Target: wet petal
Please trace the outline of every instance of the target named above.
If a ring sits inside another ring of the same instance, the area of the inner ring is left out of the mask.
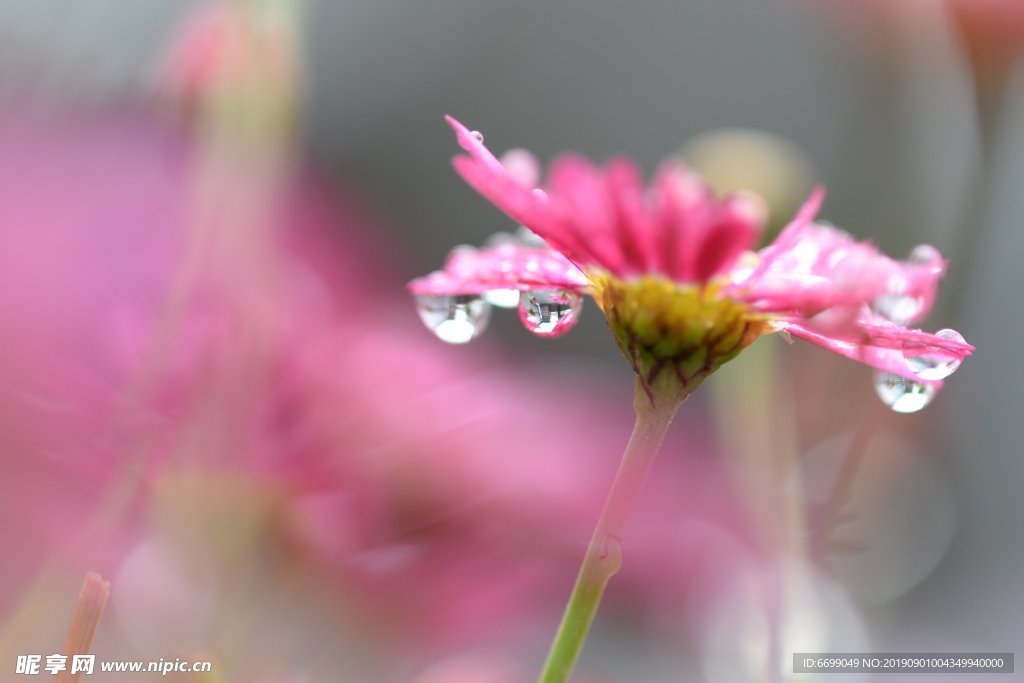
[[[727,270],[754,244],[765,220],[756,204],[741,196],[717,200],[702,177],[678,162],[665,163],[649,191],[645,189],[641,173],[632,162],[622,158],[614,159],[603,168],[578,155],[562,155],[550,165],[547,185],[542,189],[528,186],[535,175],[534,159],[518,150],[499,161],[482,143],[482,137],[448,116],[461,147],[470,154],[453,159],[456,170],[477,191],[582,268],[592,266],[626,279],[658,272],[678,282],[705,282]]]
[[[867,314],[857,322],[854,334],[830,334],[803,323],[787,324],[784,329],[792,335],[810,342],[835,353],[878,369],[912,379],[920,379],[907,364],[907,356],[926,351],[952,359],[961,360],[973,354],[975,348],[965,342],[913,329],[909,329]]]
[[[734,195],[717,204],[714,215],[695,255],[694,264],[694,276],[697,281],[708,281],[720,272],[729,270],[743,254],[755,246],[767,218],[767,213],[762,200],[752,195]]]
[[[554,289],[574,291],[582,291],[588,284],[586,276],[563,255],[551,249],[520,246],[511,243],[488,249],[463,248],[454,251],[446,263],[444,269],[414,280],[407,285],[413,295],[441,295],[482,294],[497,290],[513,289],[518,290]]]
[[[524,173],[518,161],[509,170],[484,146],[482,139],[449,115],[446,120],[455,131],[460,145],[470,156],[455,156],[452,161],[454,168],[467,183],[509,216],[538,235],[553,247],[580,264],[593,261],[594,257],[584,240],[574,233],[571,225],[550,201],[544,191],[523,184]]]
[[[710,189],[696,173],[679,164],[670,163],[663,166],[657,176],[655,183],[657,198],[657,236],[661,244],[663,259],[662,272],[676,281],[689,282],[694,280],[693,260],[698,246],[703,240],[710,196]]]
[[[831,307],[859,307],[869,305],[887,311],[891,320],[902,323],[913,323],[923,318],[932,309],[939,281],[945,270],[945,263],[934,249],[929,247],[927,252],[917,250],[907,261],[897,261],[886,256],[870,243],[857,241],[840,229],[811,221],[820,202],[821,194],[816,192],[791,224],[783,231],[775,242],[760,252],[760,261],[753,274],[742,283],[746,291],[739,295],[762,311],[788,312],[811,316]]]

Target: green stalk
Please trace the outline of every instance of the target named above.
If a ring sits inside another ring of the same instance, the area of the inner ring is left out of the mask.
[[[539,683],[563,683],[568,680],[588,634],[608,581],[619,569],[622,563],[621,542],[629,518],[672,419],[689,392],[671,396],[657,396],[656,402],[650,398],[638,381],[634,404],[637,418],[633,432],[588,547],[571,596],[539,679]]]

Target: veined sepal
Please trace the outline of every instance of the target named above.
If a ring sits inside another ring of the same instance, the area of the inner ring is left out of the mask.
[[[680,284],[660,276],[648,276],[627,280],[620,279],[603,272],[588,273],[596,301],[603,311],[618,346],[630,363],[645,394],[652,404],[664,400],[676,401],[691,393],[712,373],[769,329],[769,317],[753,312],[744,303],[720,296],[720,286],[713,282],[701,284]]]

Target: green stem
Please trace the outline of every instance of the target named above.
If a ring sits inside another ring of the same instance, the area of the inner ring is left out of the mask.
[[[630,514],[635,505],[654,459],[658,452],[671,421],[688,392],[672,396],[657,396],[657,402],[652,401],[638,381],[634,404],[637,417],[634,429],[588,547],[571,596],[539,679],[539,683],[563,683],[568,680],[589,631],[609,579],[619,570],[622,561],[621,542]]]

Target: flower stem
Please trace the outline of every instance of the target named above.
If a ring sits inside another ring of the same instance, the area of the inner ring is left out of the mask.
[[[634,429],[588,547],[571,596],[539,679],[539,683],[563,683],[568,680],[591,626],[608,581],[619,570],[622,561],[621,542],[628,520],[672,419],[689,392],[680,392],[675,395],[650,397],[638,381],[634,404],[637,417]]]

